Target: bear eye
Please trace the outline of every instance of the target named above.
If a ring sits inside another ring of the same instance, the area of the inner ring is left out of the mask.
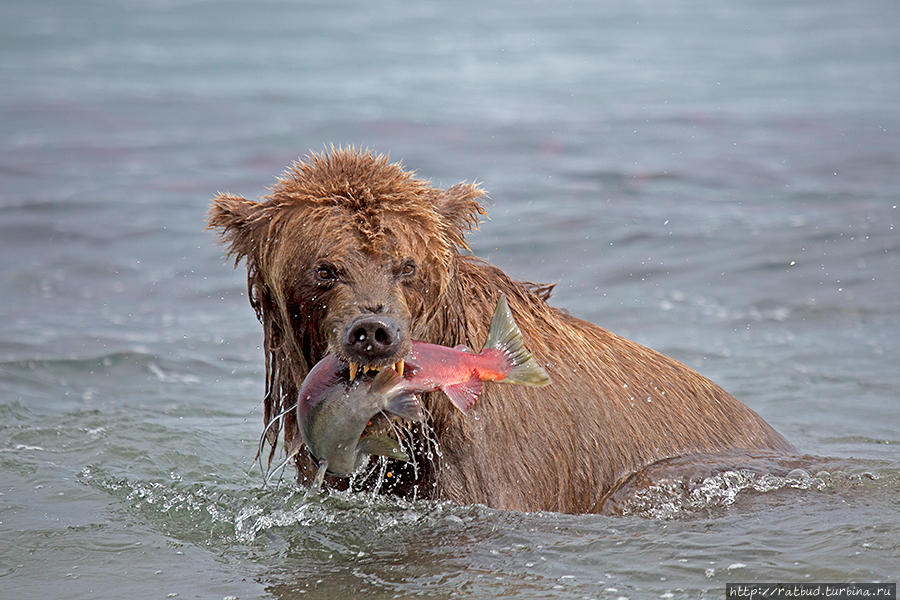
[[[415,263],[410,260],[408,260],[400,267],[399,274],[402,278],[410,277],[416,273],[417,267]]]
[[[337,271],[333,266],[326,264],[320,264],[315,267],[315,277],[318,282],[327,284],[335,282],[337,279]]]

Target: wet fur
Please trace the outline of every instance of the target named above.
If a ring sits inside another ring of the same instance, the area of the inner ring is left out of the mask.
[[[209,212],[209,227],[219,230],[236,262],[247,260],[249,300],[264,327],[266,366],[264,423],[293,403],[306,372],[327,352],[340,353],[338,330],[354,316],[377,305],[400,320],[412,338],[443,345],[482,348],[497,297],[504,292],[529,348],[554,381],[546,388],[488,384],[474,411],[478,418],[462,416],[440,392],[424,398],[443,456],[439,467],[424,461],[417,482],[399,476],[391,491],[406,495],[415,484],[420,495],[507,509],[597,513],[607,492],[632,474],[659,460],[690,454],[709,454],[738,448],[789,451],[792,446],[757,415],[728,393],[685,365],[548,305],[551,286],[512,280],[499,269],[469,254],[464,238],[484,214],[480,201],[484,193],[477,185],[462,183],[445,190],[435,188],[386,158],[353,149],[334,149],[293,164],[259,203],[221,193]],[[339,267],[347,281],[324,291],[310,274],[321,260]],[[293,412],[284,417],[283,436],[288,448],[297,442],[297,426]],[[310,480],[316,468],[302,451],[296,459],[300,480]],[[411,258],[418,266],[415,276],[401,281],[396,267]],[[277,443],[278,427],[268,434],[272,453]]]

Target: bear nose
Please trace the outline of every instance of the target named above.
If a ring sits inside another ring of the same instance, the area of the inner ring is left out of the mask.
[[[345,330],[342,343],[345,352],[351,361],[365,364],[369,364],[394,356],[400,348],[403,338],[399,324],[395,319],[387,315],[364,315],[351,321]]]

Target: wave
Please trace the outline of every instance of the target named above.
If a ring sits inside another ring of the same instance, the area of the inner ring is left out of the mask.
[[[706,516],[729,507],[746,504],[758,509],[760,503],[767,506],[795,502],[797,492],[836,494],[870,493],[892,497],[900,492],[900,472],[888,465],[855,463],[851,461],[810,457],[776,457],[768,454],[740,455],[681,457],[659,462],[630,477],[608,496],[603,513],[661,520],[686,519]],[[740,467],[729,468],[717,465],[729,462],[743,463]]]
[[[19,358],[0,362],[0,372],[7,376],[18,375],[25,378],[29,372],[45,376],[49,374],[66,375],[87,373],[93,375],[101,373],[128,371],[138,371],[152,376],[165,383],[200,383],[199,375],[213,371],[217,373],[227,370],[224,366],[199,358],[179,359],[141,351],[121,351],[101,355],[86,357],[75,356],[63,358]]]
[[[783,322],[807,319],[814,322],[826,322],[832,319],[849,316],[859,318],[892,315],[897,313],[897,306],[886,304],[879,304],[848,306],[836,303],[786,302],[782,299],[760,299],[740,306],[730,305],[716,298],[699,294],[688,294],[678,289],[656,294],[657,306],[664,311],[679,309],[686,309],[703,317],[705,321],[710,323],[753,322]]]

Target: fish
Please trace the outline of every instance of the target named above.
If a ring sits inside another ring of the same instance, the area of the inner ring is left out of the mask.
[[[319,488],[326,474],[348,478],[374,454],[408,462],[409,457],[394,440],[382,433],[362,435],[372,417],[384,411],[409,421],[423,421],[424,417],[422,406],[403,378],[393,369],[383,369],[376,376],[349,381],[345,376],[347,364],[333,355],[327,355],[312,368],[299,389],[296,410],[299,432],[311,456],[318,462],[319,468],[312,487]]]
[[[549,376],[525,347],[523,335],[514,320],[505,295],[501,295],[493,314],[485,344],[479,353],[475,353],[465,346],[448,347],[415,340],[411,341],[411,351],[404,360],[396,364],[394,370],[400,373],[405,371],[406,388],[416,393],[442,391],[461,412],[467,413],[481,395],[484,381],[541,387],[551,383]],[[350,364],[351,380],[355,375],[356,369]]]
[[[358,365],[349,364],[332,354],[326,355],[313,367],[301,385],[295,410],[301,438],[308,451],[319,467],[311,488],[319,489],[326,474],[348,478],[374,455],[405,461],[411,460],[395,440],[382,433],[364,433],[373,416],[384,411],[409,421],[424,421],[424,412],[416,395],[440,390],[446,394],[456,408],[466,414],[481,395],[485,381],[533,386],[549,385],[551,379],[525,347],[522,333],[514,321],[505,296],[501,295],[493,315],[484,347],[478,354],[463,346],[450,347],[412,340],[410,353],[392,368],[384,368],[372,376],[368,366],[358,378]],[[298,444],[291,455],[300,449]]]

